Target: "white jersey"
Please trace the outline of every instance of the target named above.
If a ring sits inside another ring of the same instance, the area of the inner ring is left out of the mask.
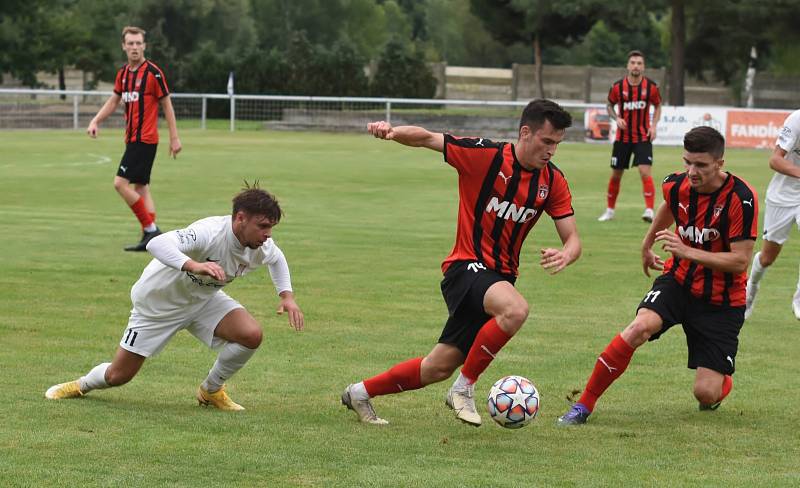
[[[771,205],[783,207],[793,207],[800,206],[800,179],[776,172],[775,173],[766,191],[766,202]],[[780,131],[776,145],[788,152],[784,158],[800,167],[800,109],[789,115]]]
[[[258,249],[250,249],[242,245],[233,233],[231,216],[218,216],[198,220],[185,229],[171,231],[152,239],[147,248],[156,258],[151,261],[131,290],[131,298],[136,312],[145,316],[164,318],[176,317],[202,306],[216,293],[233,280],[259,267],[266,266],[278,293],[292,290],[288,267],[284,255],[270,237]],[[220,282],[209,276],[197,275],[180,269],[189,258],[198,262],[216,262],[225,271],[226,281]]]

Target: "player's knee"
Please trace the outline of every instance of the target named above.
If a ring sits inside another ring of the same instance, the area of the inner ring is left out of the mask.
[[[121,192],[128,187],[128,183],[126,180],[119,178],[115,178],[113,182],[114,189],[118,192],[122,193]]]
[[[656,331],[652,330],[646,323],[642,321],[634,320],[634,322],[630,324],[623,335],[625,340],[633,347],[636,347],[647,342]]]
[[[263,333],[260,327],[253,327],[245,332],[239,342],[242,345],[250,349],[257,349],[260,345],[263,339]]]
[[[700,404],[707,405],[711,405],[717,402],[721,393],[717,388],[712,388],[708,385],[702,384],[695,384],[693,393],[695,397]]]
[[[522,299],[507,307],[504,311],[499,322],[501,327],[508,332],[515,333],[520,329],[526,320],[529,314],[529,305]]]

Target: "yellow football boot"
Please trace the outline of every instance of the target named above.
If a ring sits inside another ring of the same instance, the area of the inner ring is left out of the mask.
[[[225,391],[225,385],[221,389],[214,393],[210,393],[201,386],[198,388],[196,397],[200,405],[211,406],[224,411],[241,411],[246,409],[235,402],[229,397]]]
[[[75,380],[69,382],[58,384],[51,387],[46,391],[45,396],[47,399],[56,400],[79,397],[83,396],[83,394],[80,390],[79,380]]]

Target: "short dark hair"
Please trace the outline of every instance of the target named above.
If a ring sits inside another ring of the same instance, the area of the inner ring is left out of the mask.
[[[724,154],[725,140],[721,133],[712,127],[704,126],[700,126],[692,129],[685,134],[684,139],[684,149],[691,153],[708,153],[716,159],[721,159]]]
[[[637,50],[631,50],[627,55],[626,60],[628,60],[632,57],[641,57],[644,61],[645,57],[644,55],[641,51]]]
[[[537,130],[543,125],[546,120],[550,122],[553,127],[558,130],[564,130],[572,125],[572,119],[571,115],[555,102],[545,99],[537,99],[530,102],[523,111],[520,121],[519,129],[526,125],[533,130]]]
[[[279,222],[283,213],[278,201],[272,194],[260,188],[255,184],[252,186],[246,184],[245,188],[233,198],[233,206],[232,215],[234,216],[240,211],[247,213],[245,214],[264,216],[275,224]]]

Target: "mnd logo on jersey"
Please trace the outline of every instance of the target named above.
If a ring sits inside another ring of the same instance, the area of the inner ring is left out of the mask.
[[[527,208],[523,206],[518,207],[513,203],[506,201],[501,201],[496,197],[492,197],[485,210],[488,213],[496,213],[498,217],[513,221],[519,223],[523,223],[536,216],[538,210],[531,208]]]
[[[623,103],[623,109],[626,110],[635,110],[642,109],[646,107],[646,101],[642,100],[638,100],[640,101],[628,101]]]
[[[122,100],[124,103],[137,102],[139,99],[139,92],[123,92],[122,95]]]
[[[714,241],[720,238],[720,232],[714,228],[709,228],[701,229],[693,226],[683,227],[682,225],[677,228],[679,233],[682,238],[697,244]]]

